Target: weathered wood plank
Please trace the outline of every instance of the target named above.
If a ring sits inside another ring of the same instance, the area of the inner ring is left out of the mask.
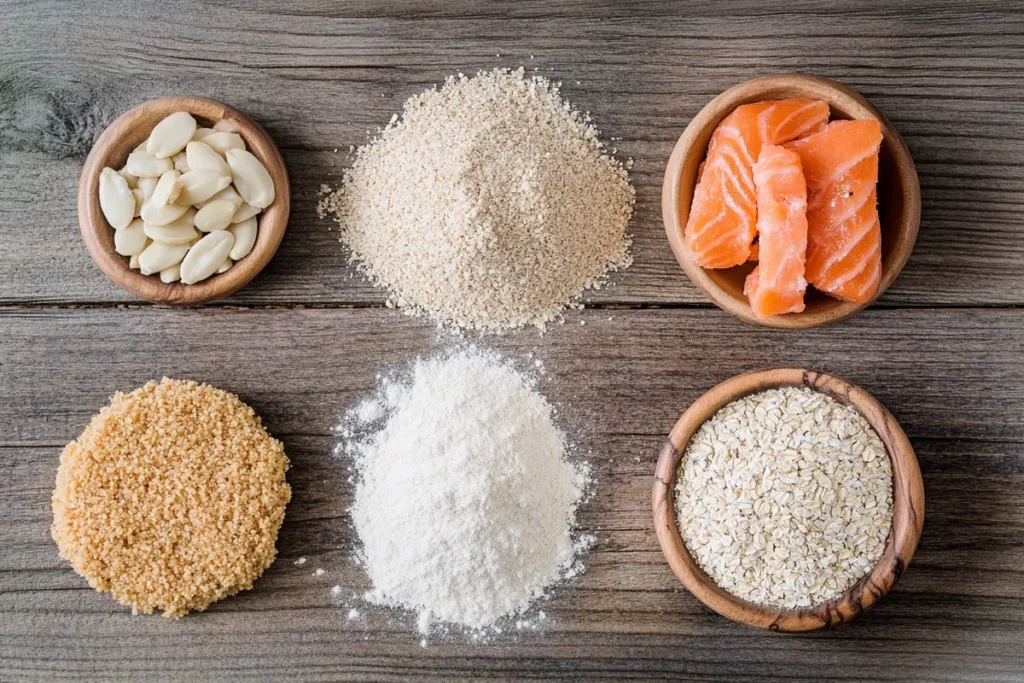
[[[1024,115],[1024,6],[1020,2],[943,0],[763,3],[578,0],[487,3],[478,0],[230,2],[107,3],[7,0],[0,32],[0,308],[0,391],[0,681],[490,679],[761,681],[1020,681],[1024,665],[1024,419],[1020,412],[1024,374],[1024,246],[1024,147],[1019,134]],[[581,523],[599,537],[583,575],[555,592],[545,609],[551,617],[538,632],[508,632],[479,645],[453,635],[421,648],[410,615],[360,607],[362,618],[345,619],[367,579],[353,560],[355,542],[346,512],[353,493],[345,463],[331,455],[334,421],[372,387],[376,372],[453,342],[428,324],[379,307],[384,295],[355,277],[327,224],[314,216],[318,188],[339,180],[350,145],[359,145],[412,95],[459,70],[521,65],[562,81],[568,98],[592,115],[623,156],[636,159],[636,265],[591,299],[605,309],[576,314],[541,337],[531,330],[478,341],[529,367],[539,358],[547,371],[540,384],[597,474],[596,494],[581,510]],[[707,611],[677,583],[661,556],[650,523],[650,479],[660,442],[682,409],[710,386],[742,370],[785,365],[816,367],[861,383],[893,411],[916,447],[926,484],[926,522],[918,555],[894,592],[868,613],[835,632],[786,638],[739,627]],[[756,74],[800,70],[836,78],[860,90],[893,119],[917,160],[925,199],[921,237],[909,266],[877,308],[833,328],[786,334],[747,326],[710,307],[679,271],[663,238],[659,209],[661,176],[670,148],[689,119],[720,90]],[[287,445],[294,496],[279,540],[280,558],[252,590],[180,621],[132,616],[61,563],[49,535],[49,500],[59,453],[113,393],[163,375],[196,378],[239,393]],[[212,95],[246,111],[270,129],[289,163],[294,195],[292,223],[280,253],[263,275],[223,305],[192,310],[112,307],[132,301],[93,267],[78,238],[74,196],[82,159],[103,127],[124,110],[150,97],[175,93]],[[332,604],[329,587],[346,588],[340,605]]]
[[[542,336],[533,330],[481,341],[528,365],[530,352],[548,368],[544,384],[551,399],[566,405],[566,418],[584,434],[666,434],[684,407],[713,385],[735,373],[763,367],[809,367],[838,374],[864,386],[889,407],[911,437],[1024,440],[1024,417],[1019,409],[1024,372],[1024,310],[870,310],[840,325],[789,334],[745,324],[717,309],[583,311]],[[181,309],[129,309],[0,311],[0,425],[0,443],[61,443],[74,437],[114,390],[129,390],[161,375],[198,379],[238,393],[255,406],[274,433],[328,435],[339,415],[373,385],[376,372],[436,347],[438,328],[390,309]]]
[[[9,243],[0,260],[0,304],[130,301],[90,263],[77,235],[74,190],[82,158],[103,127],[130,106],[156,95],[183,92],[220,97],[265,124],[284,149],[295,191],[293,219],[279,255],[263,275],[231,300],[243,304],[380,303],[383,294],[355,278],[332,234],[313,212],[319,186],[339,180],[349,146],[364,143],[368,132],[385,123],[407,97],[457,71],[522,64],[563,81],[569,99],[590,112],[623,156],[636,158],[636,265],[592,299],[602,303],[705,303],[675,263],[663,237],[659,206],[661,176],[668,153],[690,117],[721,89],[757,74],[797,69],[834,77],[858,88],[896,121],[919,165],[925,206],[920,243],[906,271],[883,301],[884,305],[1024,305],[1022,226],[1024,147],[1017,133],[1024,108],[1018,95],[1024,83],[1024,20],[1011,3],[979,4],[972,13],[957,12],[953,4],[918,4],[869,13],[858,4],[837,3],[825,12],[809,2],[787,9],[751,10],[749,3],[729,3],[721,16],[704,7],[680,17],[670,3],[649,3],[632,14],[610,4],[577,3],[557,11],[532,3],[500,22],[486,18],[495,8],[458,12],[476,4],[382,7],[361,2],[351,10],[359,19],[337,17],[332,3],[308,2],[284,11],[208,7],[198,10],[184,2],[169,10],[135,3],[129,12],[110,6],[79,7],[74,3],[13,4],[0,31],[0,178],[0,220]],[[70,20],[76,25],[54,50],[51,35]],[[205,17],[199,24],[167,18],[198,13]],[[785,39],[798,24],[801,40]],[[570,15],[573,41],[564,40]]]
[[[679,586],[664,562],[650,527],[648,499],[653,458],[660,436],[609,436],[601,442],[613,458],[593,457],[597,481],[596,497],[582,510],[581,523],[598,534],[598,544],[587,560],[587,571],[543,606],[550,616],[541,632],[499,634],[485,645],[470,646],[457,636],[435,640],[425,652],[418,646],[411,615],[365,607],[354,597],[367,587],[365,577],[352,561],[354,541],[345,511],[353,495],[346,471],[330,453],[332,437],[284,437],[293,465],[289,478],[295,492],[279,541],[280,557],[252,591],[213,606],[209,612],[172,622],[153,617],[131,617],[106,596],[93,592],[60,560],[48,536],[50,491],[58,448],[1,448],[9,491],[0,501],[5,524],[0,540],[7,551],[0,561],[0,669],[22,680],[94,680],[104,676],[152,674],[162,677],[273,680],[300,675],[304,680],[427,675],[557,676],[590,679],[666,676],[696,680],[772,680],[907,680],[886,658],[868,656],[882,639],[915,669],[914,681],[1011,680],[1024,662],[1018,646],[1024,624],[1021,534],[1024,530],[1024,461],[1019,443],[918,440],[928,494],[927,523],[918,556],[893,593],[871,611],[835,633],[783,638],[734,625],[709,612]],[[336,583],[345,587],[344,599],[333,604],[328,589]],[[355,605],[363,616],[350,622],[345,615]],[[999,518],[978,516],[977,511],[1002,510]],[[322,566],[329,574],[317,579],[311,573]],[[309,558],[302,568],[293,563],[297,557]]]

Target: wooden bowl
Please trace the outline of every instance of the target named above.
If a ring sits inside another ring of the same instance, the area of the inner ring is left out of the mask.
[[[165,97],[146,102],[130,110],[109,125],[94,145],[87,158],[80,178],[78,200],[79,225],[86,247],[94,261],[113,282],[143,299],[163,304],[186,305],[201,304],[228,296],[248,283],[272,258],[281,242],[286,228],[290,211],[290,189],[286,167],[278,149],[264,129],[238,110],[213,99],[198,97]],[[122,168],[129,154],[145,139],[160,120],[175,111],[187,111],[195,117],[199,125],[237,133],[243,138],[248,150],[262,162],[270,174],[275,186],[275,201],[260,214],[257,240],[251,252],[225,272],[188,286],[180,282],[165,284],[156,276],[146,276],[129,268],[129,259],[114,251],[114,231],[101,213],[98,195],[99,176],[104,167]]]
[[[711,101],[689,124],[675,146],[667,166],[663,183],[662,210],[666,233],[676,258],[691,281],[719,307],[747,321],[770,327],[789,329],[808,328],[840,321],[857,313],[886,291],[904,267],[915,244],[920,222],[920,188],[915,166],[908,150],[889,120],[858,93],[836,82],[813,76],[790,74],[762,77],[734,86]],[[878,201],[882,238],[882,273],[880,285],[874,297],[866,303],[842,302],[809,287],[804,311],[760,319],[754,314],[743,291],[744,280],[756,264],[750,263],[728,269],[705,269],[695,263],[683,246],[683,234],[688,218],[699,165],[704,160],[711,135],[720,122],[739,105],[769,99],[783,99],[793,97],[811,98],[828,102],[832,119],[875,119],[881,122],[883,134],[879,163]]]
[[[799,369],[773,369],[738,375],[711,389],[687,409],[673,428],[658,460],[653,491],[653,512],[657,537],[666,559],[680,581],[703,603],[720,614],[737,622],[777,631],[798,632],[837,626],[867,609],[888,592],[909,564],[917,546],[924,519],[924,495],[922,478],[914,451],[905,434],[890,413],[866,391],[844,380],[825,374]],[[892,464],[894,492],[893,522],[882,557],[871,572],[840,597],[810,608],[789,610],[763,606],[740,599],[720,588],[697,565],[688,552],[677,526],[674,497],[678,470],[688,443],[700,426],[721,408],[732,401],[753,393],[783,386],[801,386],[824,392],[841,402],[859,410],[883,441]]]

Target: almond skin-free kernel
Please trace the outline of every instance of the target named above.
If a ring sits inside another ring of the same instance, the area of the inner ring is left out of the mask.
[[[97,590],[111,592],[120,603],[131,606],[134,613],[159,611],[172,618],[203,609],[220,599],[249,588],[276,557],[276,538],[292,493],[284,475],[290,465],[281,443],[267,433],[253,410],[234,395],[204,384],[164,378],[128,394],[118,392],[62,454],[52,501],[54,520],[51,532],[63,558]]]

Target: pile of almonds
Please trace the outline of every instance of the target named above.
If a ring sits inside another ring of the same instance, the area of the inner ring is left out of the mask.
[[[130,267],[146,275],[158,275],[163,282],[193,284],[226,270],[252,250],[258,233],[257,215],[274,201],[275,191],[272,179],[263,164],[245,148],[244,140],[237,133],[199,127],[189,112],[173,112],[154,127],[148,139],[131,153],[120,172],[106,166],[99,178],[100,209],[114,230],[115,251],[130,258]]]

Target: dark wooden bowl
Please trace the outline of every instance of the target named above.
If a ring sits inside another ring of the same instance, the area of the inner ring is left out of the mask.
[[[143,299],[163,304],[192,305],[205,303],[228,296],[248,283],[270,261],[283,239],[290,211],[290,189],[286,167],[278,149],[264,129],[238,110],[213,99],[197,97],[165,97],[146,102],[132,109],[110,124],[96,142],[87,158],[80,178],[78,200],[79,223],[84,242],[94,261],[113,282]],[[195,284],[164,283],[156,276],[146,276],[129,268],[129,259],[115,252],[113,239],[114,231],[105,219],[99,205],[98,190],[100,173],[104,167],[122,168],[129,154],[147,137],[158,122],[175,111],[187,111],[195,117],[199,125],[234,132],[241,136],[250,152],[260,160],[270,174],[275,186],[275,200],[260,214],[258,237],[252,251],[225,272]]]
[[[920,220],[920,188],[915,166],[908,150],[891,122],[855,91],[833,81],[813,76],[789,74],[762,77],[734,86],[711,101],[689,124],[675,146],[667,166],[663,183],[662,210],[667,236],[677,260],[691,281],[719,307],[749,322],[770,327],[789,329],[808,328],[840,321],[857,313],[886,291],[905,266],[916,241]],[[880,285],[874,297],[864,304],[836,300],[812,288],[808,288],[805,311],[761,319],[755,315],[743,293],[744,280],[756,264],[750,263],[727,269],[705,269],[695,263],[683,246],[683,234],[688,218],[699,165],[704,160],[711,135],[720,122],[739,105],[758,101],[793,97],[811,98],[828,102],[832,119],[876,119],[881,123],[883,136],[879,162],[878,202],[882,237],[882,273]]]
[[[687,589],[706,605],[720,614],[737,622],[778,631],[797,632],[837,626],[869,608],[889,591],[911,561],[919,540],[924,518],[924,494],[922,478],[914,451],[905,434],[890,413],[866,391],[844,380],[825,374],[799,369],[773,369],[738,375],[711,389],[687,409],[673,428],[658,460],[653,489],[653,510],[656,533],[665,557],[674,572]],[[740,599],[720,588],[697,565],[687,550],[677,525],[674,500],[678,469],[690,440],[702,424],[729,402],[750,394],[782,386],[802,386],[827,393],[834,398],[859,410],[883,441],[892,464],[894,492],[893,522],[882,557],[870,573],[837,599],[808,608],[788,610],[763,606]]]

